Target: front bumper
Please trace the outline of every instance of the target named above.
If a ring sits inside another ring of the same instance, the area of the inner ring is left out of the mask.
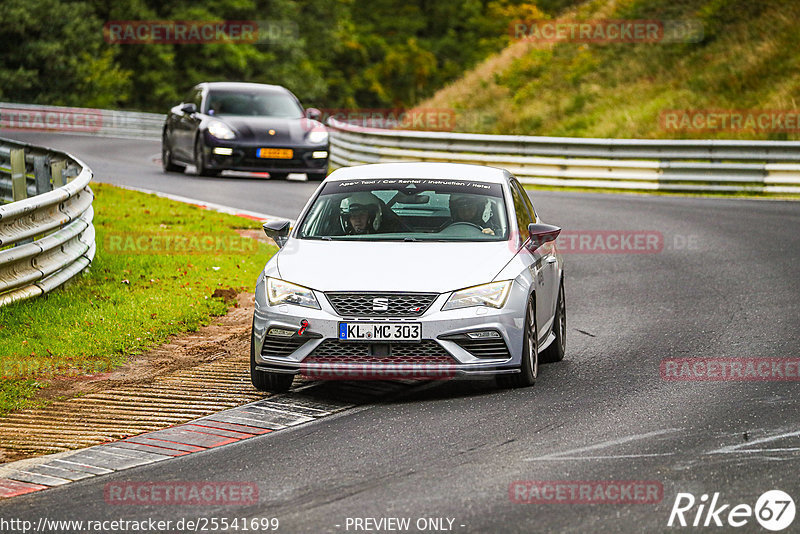
[[[289,304],[274,306],[267,304],[263,275],[256,289],[253,335],[256,369],[264,371],[305,375],[322,378],[446,378],[462,375],[490,375],[519,372],[521,356],[526,295],[523,289],[512,290],[507,303],[502,309],[479,307],[440,311],[451,293],[440,294],[422,316],[411,318],[354,318],[339,316],[323,292],[314,292],[321,309],[312,309]],[[422,342],[378,342],[342,341],[338,339],[339,324],[343,322],[365,322],[420,323]],[[491,340],[492,350],[486,346],[475,348],[476,342],[467,340],[464,334],[477,331],[493,331],[500,335]],[[280,338],[266,333],[273,329],[296,332],[291,338]],[[296,335],[304,319],[309,325],[301,337]]]
[[[323,174],[328,172],[330,148],[328,144],[320,145],[299,145],[285,144],[272,146],[264,144],[247,144],[234,141],[222,141],[206,135],[206,141],[203,148],[208,168],[216,170],[230,170],[254,172],[299,173]],[[257,151],[261,148],[271,148],[290,149],[294,152],[292,159],[281,159],[261,158],[257,157]],[[231,149],[232,153],[228,155],[216,154],[214,148]],[[315,152],[326,152],[329,157],[319,158],[313,157]]]

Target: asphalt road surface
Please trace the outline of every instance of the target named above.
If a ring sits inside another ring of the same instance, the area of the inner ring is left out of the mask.
[[[662,246],[642,253],[603,253],[597,249],[566,253],[568,325],[567,354],[565,361],[544,366],[534,388],[499,391],[492,381],[454,381],[413,387],[404,394],[292,429],[158,464],[79,482],[0,503],[1,518],[120,519],[279,518],[279,532],[391,532],[356,519],[410,518],[409,532],[561,532],[764,531],[754,516],[744,517],[744,527],[732,528],[728,512],[739,503],[753,507],[764,492],[778,488],[800,502],[800,381],[795,380],[695,381],[664,379],[663,360],[671,358],[799,358],[800,348],[800,204],[788,202],[548,192],[530,194],[542,219],[578,236],[624,236],[626,231],[653,232]],[[315,185],[302,182],[164,175],[157,162],[159,143],[31,133],[5,135],[69,151],[90,165],[98,181],[148,188],[280,216],[295,217]],[[196,480],[257,482],[260,502],[250,506],[123,506],[106,504],[102,491],[109,481],[170,481]],[[516,481],[640,481],[664,487],[654,503],[572,502],[569,493],[541,493],[546,503],[519,503],[535,495],[511,485]],[[692,494],[698,502],[684,513],[686,528],[667,527],[678,493]],[[707,517],[707,501],[698,522],[711,527],[692,527],[704,494],[709,502],[717,492],[717,507],[728,504],[716,517]],[[446,518],[441,525],[418,522],[424,518]],[[799,517],[784,532],[800,531]]]

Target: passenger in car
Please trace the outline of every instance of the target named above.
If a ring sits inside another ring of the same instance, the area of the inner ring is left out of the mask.
[[[449,207],[452,220],[447,225],[454,224],[459,222],[472,224],[480,227],[483,233],[491,235],[495,235],[495,231],[491,226],[497,226],[492,224],[494,215],[493,210],[489,209],[489,216],[484,220],[486,215],[487,207],[486,199],[475,195],[465,194],[451,194],[449,201]]]

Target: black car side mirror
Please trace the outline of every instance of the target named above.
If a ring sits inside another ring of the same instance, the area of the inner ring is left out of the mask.
[[[184,114],[188,114],[189,115],[193,114],[197,112],[197,108],[195,104],[193,103],[186,103],[188,104],[183,104],[180,109]]]
[[[561,231],[561,228],[556,226],[538,223],[532,223],[528,225],[529,238],[530,242],[529,247],[531,252],[547,242],[551,242],[556,240]]]
[[[286,220],[276,220],[274,221],[269,221],[263,224],[263,230],[267,236],[275,241],[279,248],[285,244],[288,238],[287,238],[290,228],[290,221]]]
[[[308,108],[305,110],[306,116],[308,119],[315,120],[319,121],[322,117],[322,113],[319,109],[315,108]]]

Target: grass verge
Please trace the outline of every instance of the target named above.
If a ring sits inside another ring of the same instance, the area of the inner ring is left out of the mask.
[[[211,317],[225,314],[228,307],[226,299],[235,292],[217,291],[218,297],[213,296],[217,289],[252,290],[259,272],[277,248],[239,235],[237,229],[259,229],[260,223],[235,216],[213,212],[167,199],[102,184],[93,184],[97,254],[91,267],[67,286],[43,297],[0,308],[0,414],[26,406],[39,388],[44,387],[51,378],[77,377],[110,370],[124,363],[128,355],[140,353],[166,340],[170,335],[194,330],[209,323]]]

